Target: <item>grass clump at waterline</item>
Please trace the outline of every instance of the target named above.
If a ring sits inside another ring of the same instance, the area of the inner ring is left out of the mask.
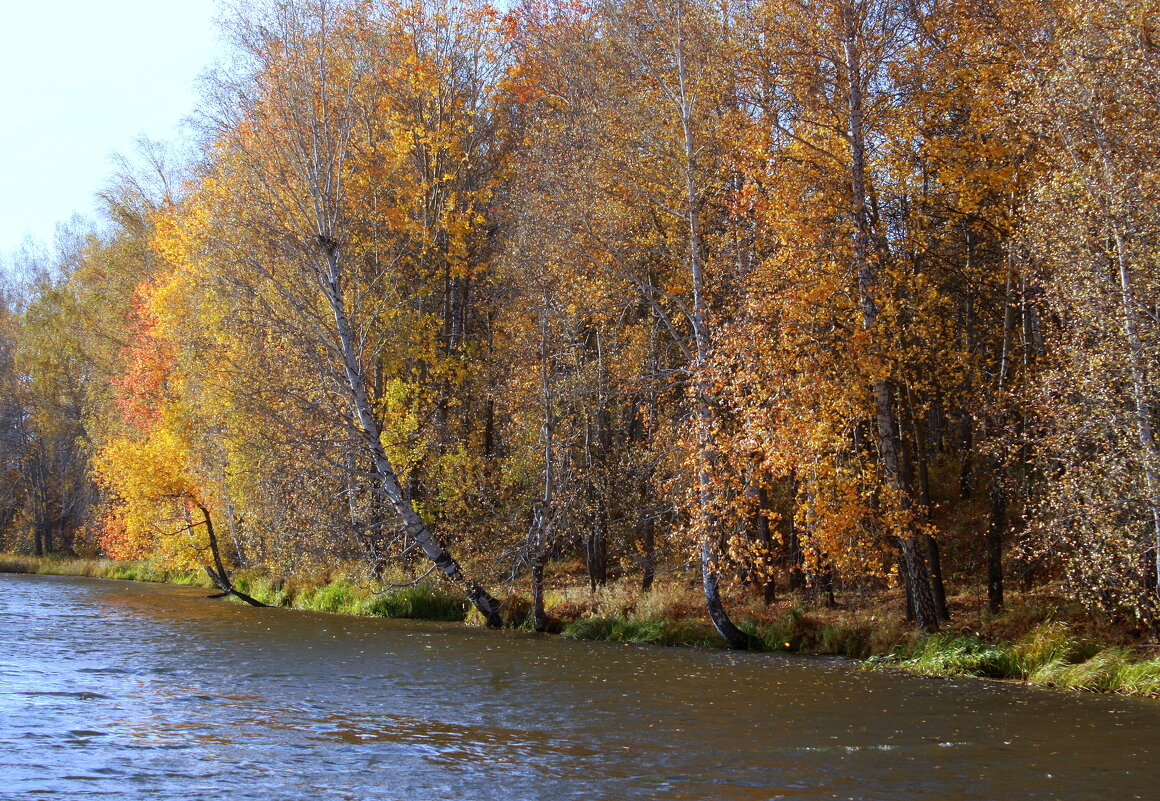
[[[234,582],[238,589],[267,605],[311,611],[359,616],[447,621],[464,621],[467,611],[467,602],[459,595],[446,589],[434,580],[383,588],[347,577],[334,578],[324,583],[296,581],[262,575],[241,574]]]
[[[435,580],[395,587],[381,588],[343,576],[315,581],[285,578],[252,571],[238,571],[233,578],[233,584],[239,590],[269,606],[350,615],[452,621],[465,620],[467,603],[461,596],[441,587]],[[59,575],[168,584],[216,589],[203,570],[166,569],[144,561],[120,561],[93,558],[51,557],[0,554],[0,573]]]
[[[51,556],[45,557],[5,554],[0,554],[0,573],[72,576],[206,587],[211,587],[208,577],[201,570],[163,569],[145,561],[119,561],[97,558]]]
[[[1078,637],[1064,623],[1049,621],[1040,624],[1012,643],[988,641],[972,635],[930,635],[917,638],[913,643],[900,645],[892,653],[870,657],[865,663],[868,668],[892,667],[926,675],[947,676],[969,676],[1022,680],[1034,685],[1048,686],[1095,692],[1107,692],[1156,697],[1160,696],[1160,658],[1142,658],[1127,647],[1100,648],[1090,641]]]
[[[724,648],[726,643],[705,619],[700,596],[679,584],[655,586],[647,593],[617,585],[599,589],[591,595],[593,602],[586,606],[550,593],[546,603],[548,614],[564,620],[563,634],[570,638],[692,647]],[[754,650],[859,658],[892,648],[903,635],[901,626],[885,622],[875,625],[876,618],[857,613],[821,615],[807,612],[799,605],[781,609],[762,606],[756,614],[736,616],[739,628],[751,637]]]
[[[694,620],[667,620],[596,616],[583,618],[564,625],[562,633],[564,637],[583,640],[602,640],[616,642],[671,646],[715,648],[724,646],[724,642],[714,630],[705,624]]]
[[[847,618],[837,617],[825,619],[807,612],[799,605],[784,611],[779,617],[743,623],[742,628],[761,643],[761,650],[827,656],[837,656],[861,659],[883,648],[882,637],[889,637],[889,647],[894,645],[901,633],[895,626],[887,625],[876,627],[867,619],[856,616]]]

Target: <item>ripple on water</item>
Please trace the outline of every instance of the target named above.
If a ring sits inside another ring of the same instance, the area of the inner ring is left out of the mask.
[[[106,700],[112,700],[111,697],[100,693],[88,691],[29,691],[19,691],[9,694],[22,695],[31,698],[70,698],[83,701]]]
[[[851,670],[848,664],[746,654],[616,647],[421,623],[353,620],[235,607],[205,600],[202,592],[163,587],[0,577],[0,797],[7,801],[165,798],[264,801],[472,798],[478,801],[694,799],[729,801],[818,798],[905,801],[950,797],[973,801],[998,798],[1087,800],[1153,798],[1160,760],[1160,706],[961,682],[943,683]]]

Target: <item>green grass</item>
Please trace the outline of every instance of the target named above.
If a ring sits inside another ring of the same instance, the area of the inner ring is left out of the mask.
[[[1117,687],[1116,692],[1153,697],[1160,697],[1160,659],[1151,658],[1144,660],[1127,662],[1120,665],[1116,675]]]
[[[621,617],[595,616],[578,620],[565,625],[562,632],[565,637],[582,640],[598,640],[656,645],[712,648],[723,647],[724,643],[714,630],[701,622],[686,620],[641,620]]]
[[[941,676],[977,676],[995,678],[1008,678],[1018,674],[1011,646],[1004,644],[992,644],[974,637],[949,635],[931,635],[920,639],[911,651],[904,656],[898,655],[873,660],[871,664],[885,665],[889,664],[926,675]]]
[[[361,607],[362,613],[381,617],[449,621],[463,621],[466,617],[467,603],[461,595],[451,593],[435,585],[422,584],[374,594],[363,599]]]
[[[233,583],[236,588],[268,606],[275,607],[291,607],[294,595],[293,589],[289,583],[283,579],[250,572],[241,572],[233,577]]]
[[[870,654],[875,645],[875,630],[868,622],[824,622],[799,608],[792,608],[775,621],[759,623],[745,621],[738,624],[742,631],[751,636],[756,644],[755,650],[864,658]],[[660,616],[644,616],[638,612],[626,614],[609,613],[586,616],[563,625],[563,636],[578,639],[716,648],[726,647],[724,640],[706,623],[689,617],[671,618]]]
[[[305,610],[332,613],[358,614],[359,609],[357,588],[352,584],[343,580],[336,580],[322,586],[310,589],[300,593],[295,597],[293,607]]]
[[[761,650],[857,658],[864,658],[870,655],[874,648],[874,628],[866,622],[824,622],[808,614],[799,607],[789,609],[782,617],[770,622],[742,624],[741,628],[760,642]]]
[[[146,562],[110,562],[97,573],[64,573],[68,575],[89,575],[93,577],[144,582],[161,583],[208,588],[213,586],[204,571],[194,570],[162,569]]]
[[[993,641],[969,634],[941,634],[917,636],[896,623],[874,618],[826,621],[798,607],[771,621],[741,623],[741,628],[758,642],[762,650],[863,658],[868,668],[893,667],[927,675],[1019,679],[1035,685],[1160,697],[1160,657],[1144,659],[1125,647],[1101,647],[1076,635],[1064,622],[1046,620],[1013,642]],[[377,591],[362,583],[339,577],[323,584],[293,581],[252,571],[239,571],[234,580],[238,589],[271,606],[352,615],[451,621],[479,619],[478,614],[462,597],[435,581]],[[672,591],[633,598],[627,591],[611,590],[595,597],[595,606],[575,605],[573,621],[562,622],[567,603],[555,604],[553,625],[569,638],[655,645],[717,648],[726,644],[708,624],[694,617],[686,599]],[[174,584],[210,588],[204,571],[161,569],[147,562],[116,562],[109,560],[0,554],[0,572],[77,576]],[[517,593],[503,600],[503,615],[506,626],[530,628],[530,601]]]
[[[1065,624],[1048,621],[1037,626],[1014,643],[990,642],[973,636],[933,635],[922,637],[909,646],[901,646],[892,653],[869,658],[866,667],[894,667],[926,675],[951,676],[971,676],[1023,680],[1031,684],[1087,691],[1152,696],[1160,696],[1160,658],[1141,659],[1129,649],[1121,647],[1099,649],[1093,644],[1076,637]]]
[[[466,602],[461,596],[446,589],[435,582],[425,582],[415,585],[376,591],[371,587],[345,579],[336,579],[320,586],[295,584],[280,578],[245,574],[234,581],[237,588],[267,605],[328,613],[403,619],[415,619],[449,621],[463,621],[466,615]]]
[[[371,588],[346,579],[336,579],[321,585],[298,583],[252,571],[240,571],[234,577],[234,585],[241,591],[270,606],[340,614],[449,621],[463,621],[466,615],[466,602],[462,597],[433,581],[377,592]],[[40,557],[0,554],[0,572],[51,575],[65,575],[213,588],[207,576],[202,570],[163,569],[147,562],[51,557]]]
[[[207,587],[211,585],[203,571],[170,569],[160,569],[147,562],[121,562],[104,559],[52,556],[42,557],[0,554],[0,572],[48,575],[74,576]]]
[[[44,561],[38,558],[11,554],[0,554],[0,573],[27,574],[34,574],[38,572],[39,562]]]
[[[1037,668],[1028,678],[1031,683],[1036,684],[1096,692],[1113,692],[1125,694],[1152,696],[1160,695],[1160,658],[1139,659],[1128,649],[1115,647],[1101,650],[1085,660],[1074,663],[1058,660],[1047,663]]]

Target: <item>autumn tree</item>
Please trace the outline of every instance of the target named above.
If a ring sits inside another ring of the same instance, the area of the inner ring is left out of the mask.
[[[997,21],[1024,46],[1021,118],[1045,143],[1045,163],[1027,203],[1025,238],[1044,292],[1042,302],[1049,368],[1030,394],[1037,460],[1047,479],[1038,492],[1035,550],[1057,558],[1073,591],[1092,605],[1112,611],[1127,609],[1155,626],[1160,550],[1160,454],[1156,440],[1158,333],[1155,313],[1160,272],[1153,243],[1160,232],[1160,216],[1155,193],[1158,154],[1153,132],[1159,118],[1155,2],[1069,3],[1046,4],[1028,32],[1011,13]],[[1035,31],[1051,31],[1047,41],[1035,36]]]
[[[465,259],[462,222],[473,220],[474,210],[466,210],[444,176],[456,164],[445,151],[444,137],[468,136],[445,119],[428,119],[426,101],[435,91],[413,83],[457,78],[458,62],[433,62],[425,48],[460,22],[487,20],[474,6],[388,5],[372,7],[324,2],[280,7],[261,20],[238,20],[232,34],[247,63],[234,78],[221,77],[210,125],[217,144],[189,217],[193,257],[225,266],[235,292],[259,302],[251,307],[269,329],[290,337],[302,354],[317,358],[340,416],[334,421],[360,438],[375,485],[406,539],[428,556],[446,578],[461,587],[490,623],[498,623],[498,604],[479,584],[468,578],[420,516],[389,452],[389,433],[401,422],[392,413],[388,383],[376,386],[377,354],[401,328],[382,327],[393,318],[401,324],[421,298],[407,282],[409,268],[429,268],[432,248],[448,258]],[[405,116],[401,84],[419,96],[418,120]],[[435,265],[444,279],[467,268],[445,264]]]

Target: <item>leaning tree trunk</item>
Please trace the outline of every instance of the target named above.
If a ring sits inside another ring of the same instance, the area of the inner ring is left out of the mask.
[[[483,616],[489,626],[501,627],[503,622],[499,602],[480,585],[466,576],[457,562],[435,537],[417,513],[403,492],[397,476],[382,444],[381,427],[375,415],[365,378],[355,351],[355,336],[346,312],[342,289],[340,257],[337,243],[322,236],[319,242],[325,256],[325,269],[319,276],[321,286],[334,318],[346,382],[361,433],[372,460],[373,470],[378,483],[378,489],[401,519],[405,530],[448,581],[460,589]]]
[[[208,509],[200,503],[194,503],[203,516],[202,525],[206,527],[208,543],[214,563],[214,567],[204,566],[205,571],[213,583],[221,589],[221,593],[211,597],[219,597],[234,596],[253,606],[260,607],[268,606],[234,587],[222,560],[215,530]]]
[[[709,470],[715,451],[712,436],[712,415],[704,373],[710,347],[704,295],[704,260],[698,196],[696,185],[696,154],[693,133],[692,107],[685,65],[682,8],[678,0],[676,22],[675,54],[677,70],[686,191],[686,211],[689,227],[689,253],[693,298],[692,326],[696,349],[696,363],[693,370],[698,424],[698,466],[700,559],[707,610],[716,629],[731,648],[750,648],[752,638],[737,628],[730,618],[721,599],[718,576],[719,548],[717,527],[712,500],[714,491]]]

